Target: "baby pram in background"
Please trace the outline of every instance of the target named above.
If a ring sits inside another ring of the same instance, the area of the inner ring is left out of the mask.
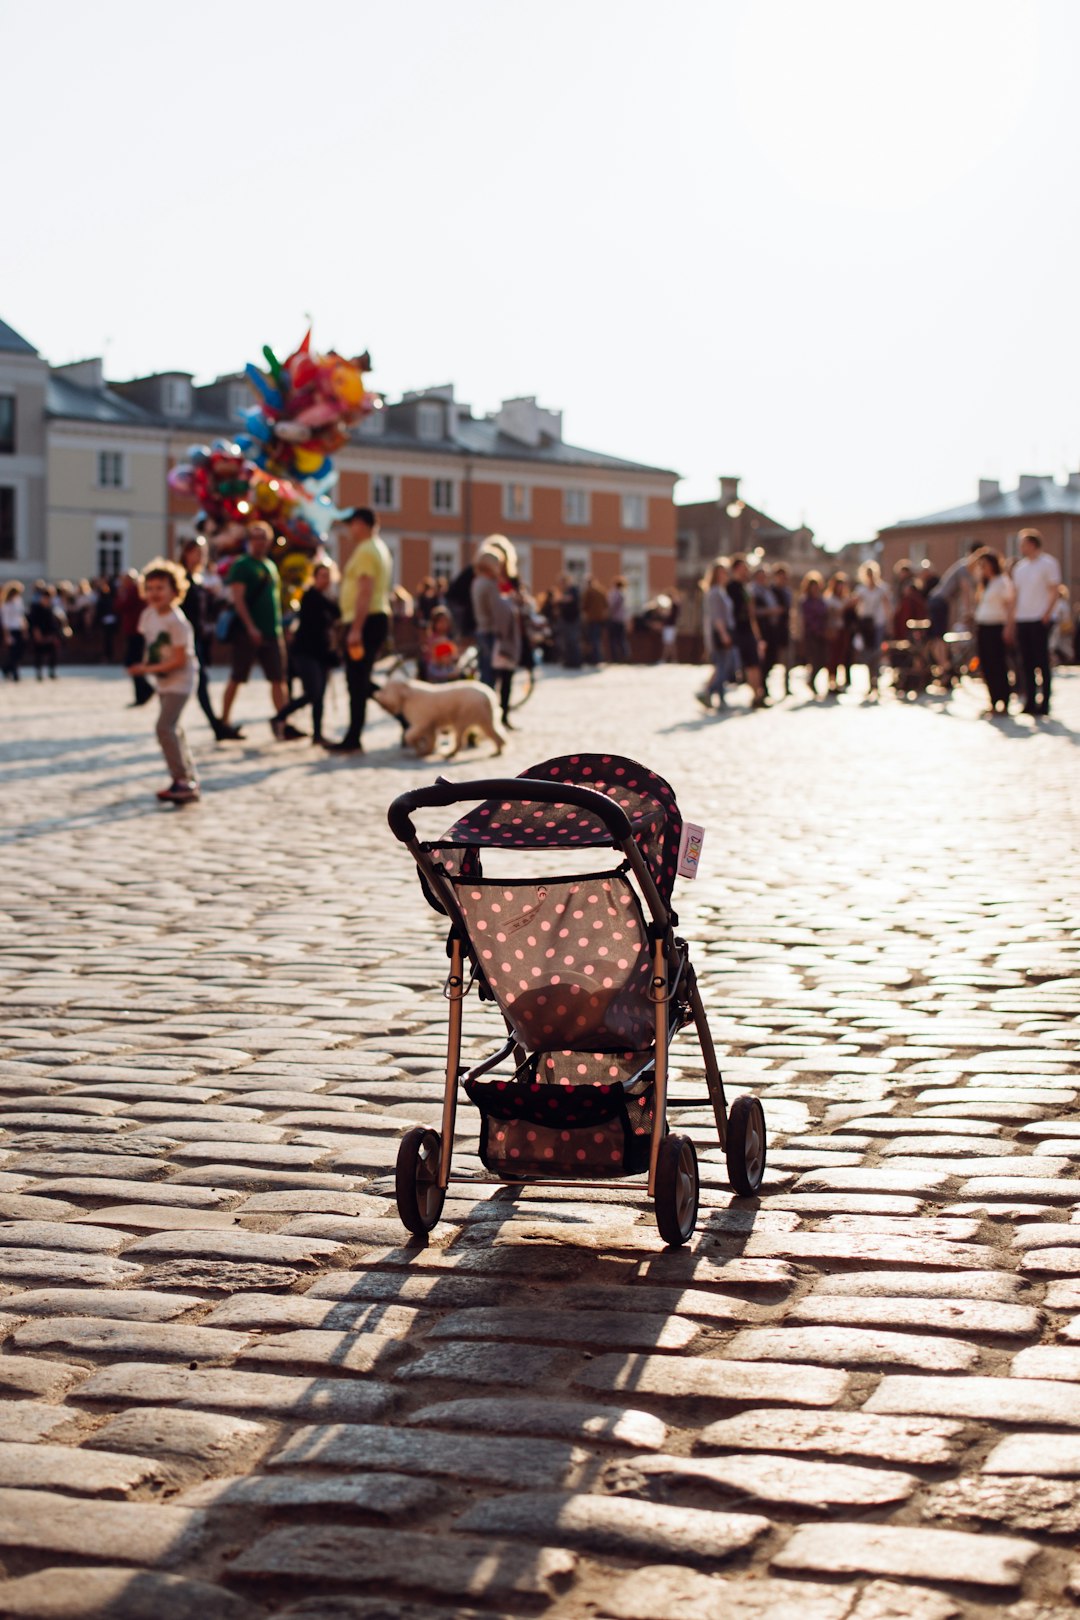
[[[397,1204],[405,1227],[420,1235],[437,1225],[450,1182],[458,1082],[481,1113],[479,1157],[491,1176],[452,1179],[566,1185],[585,1180],[640,1188],[622,1178],[646,1173],[660,1233],[669,1244],[685,1243],[696,1225],[699,1190],[697,1155],[691,1138],[667,1131],[669,1041],[692,1022],[702,1050],[706,1082],[732,1188],[750,1196],[760,1189],[766,1158],[765,1121],[758,1098],[738,1096],[730,1111],[688,947],[674,932],[678,920],[670,905],[683,823],[671,787],[650,769],[617,755],[575,755],[545,761],[515,778],[437,784],[398,796],[387,813],[391,829],[416,860],[425,897],[450,920],[446,1080],[441,1132],[416,1126],[401,1140],[396,1169]],[[481,999],[496,1001],[507,1031],[502,1048],[465,1073],[460,1066],[462,1002],[475,981]],[[438,840],[420,841],[411,818],[417,810],[468,803],[474,806]],[[493,875],[482,868],[481,850],[492,865],[513,857],[549,858],[573,875]],[[582,851],[614,847],[622,859],[610,869],[587,872]]]

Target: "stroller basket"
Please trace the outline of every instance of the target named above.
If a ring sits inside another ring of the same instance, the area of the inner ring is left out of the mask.
[[[416,1127],[401,1140],[396,1177],[399,1212],[410,1231],[427,1232],[437,1223],[450,1180],[458,1085],[481,1112],[480,1157],[486,1169],[505,1182],[604,1180],[646,1172],[661,1234],[671,1243],[686,1242],[696,1223],[698,1188],[697,1156],[691,1139],[668,1133],[666,1110],[669,1041],[692,1021],[701,1046],[709,1095],[733,1187],[744,1196],[758,1192],[766,1164],[764,1119],[758,1100],[740,1096],[729,1113],[696,977],[670,904],[682,823],[671,787],[656,774],[623,757],[581,755],[546,761],[517,778],[436,784],[399,796],[387,813],[391,828],[414,857],[427,901],[449,919],[449,1029],[442,1132]],[[622,860],[609,870],[548,877],[489,877],[482,871],[484,850],[541,851],[563,862],[587,848],[614,848]],[[462,1001],[473,984],[501,1013],[507,1039],[499,1051],[465,1073],[460,1064]],[[411,819],[416,810],[464,803],[475,805],[438,840],[421,842]]]

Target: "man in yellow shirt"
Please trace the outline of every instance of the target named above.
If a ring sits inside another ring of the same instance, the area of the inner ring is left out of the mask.
[[[389,550],[379,534],[376,516],[369,507],[353,508],[345,517],[344,532],[353,548],[343,569],[339,600],[342,622],[347,626],[345,667],[350,705],[350,719],[345,737],[339,742],[327,745],[331,751],[343,753],[362,752],[362,735],[373,667],[386,641],[389,624],[389,595],[392,577],[392,561]]]

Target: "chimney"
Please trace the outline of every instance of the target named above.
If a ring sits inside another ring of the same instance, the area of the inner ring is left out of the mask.
[[[1069,473],[1067,487],[1073,491],[1080,491],[1080,471]]]
[[[978,486],[978,500],[981,505],[999,499],[1001,493],[999,480],[990,479],[980,479]]]
[[[1043,475],[1021,474],[1019,481],[1018,492],[1021,499],[1032,496],[1040,492],[1044,486],[1055,484],[1052,475]]]
[[[104,386],[103,360],[96,357],[85,360],[52,367],[53,374],[62,377],[79,386],[95,391],[100,391]]]
[[[739,477],[725,476],[721,475],[719,479],[720,488],[719,505],[726,506],[739,500]]]

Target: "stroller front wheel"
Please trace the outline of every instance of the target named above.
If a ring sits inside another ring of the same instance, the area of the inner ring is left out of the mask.
[[[730,1184],[737,1195],[754,1196],[759,1190],[763,1179],[766,1161],[766,1128],[762,1105],[756,1097],[742,1095],[735,1099],[729,1114],[726,1150],[726,1159]]]
[[[690,1238],[696,1226],[699,1194],[699,1178],[696,1152],[691,1138],[677,1135],[668,1135],[661,1142],[657,1161],[654,1202],[656,1222],[661,1236],[669,1246],[680,1246]]]
[[[395,1188],[397,1207],[401,1221],[412,1234],[420,1236],[432,1230],[440,1218],[445,1200],[445,1190],[438,1186],[441,1139],[438,1132],[419,1126],[410,1129],[401,1140],[396,1161]]]

